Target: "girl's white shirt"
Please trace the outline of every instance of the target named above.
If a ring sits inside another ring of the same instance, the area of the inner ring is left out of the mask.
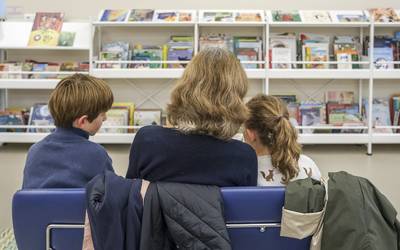
[[[272,164],[270,155],[258,156],[258,177],[257,186],[286,186],[281,183],[282,179],[282,175]],[[299,179],[304,179],[310,177],[317,180],[321,180],[321,174],[318,168],[314,162],[308,157],[304,155],[300,155],[299,161],[298,162],[300,170],[298,176],[289,181],[293,181]]]

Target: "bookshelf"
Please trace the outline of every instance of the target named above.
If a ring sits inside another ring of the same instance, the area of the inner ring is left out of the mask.
[[[136,28],[148,27],[145,32],[152,32],[154,28],[175,28],[178,34],[181,27],[191,31],[195,39],[195,47],[194,54],[198,54],[199,40],[200,34],[212,31],[229,34],[229,30],[234,30],[236,35],[248,30],[256,30],[263,40],[264,54],[264,60],[255,63],[263,64],[267,67],[260,69],[245,69],[248,78],[262,80],[262,92],[269,94],[272,86],[278,81],[309,80],[323,79],[332,81],[325,85],[321,84],[321,91],[328,85],[334,84],[334,80],[358,80],[360,99],[356,102],[361,102],[361,97],[367,95],[362,93],[364,86],[368,85],[368,98],[371,104],[374,94],[374,80],[393,81],[394,86],[400,82],[400,69],[388,70],[375,70],[372,59],[365,61],[362,69],[343,70],[337,69],[268,69],[269,55],[266,49],[269,45],[270,29],[282,31],[286,29],[299,32],[303,28],[338,28],[358,30],[360,38],[368,32],[371,37],[375,31],[381,28],[400,28],[400,23],[374,23],[370,21],[362,23],[343,23],[334,20],[330,23],[295,22],[273,22],[270,10],[245,10],[249,12],[261,12],[262,22],[208,22],[201,19],[206,10],[191,10],[194,14],[191,22],[100,22],[101,12],[98,17],[93,17],[88,21],[78,21],[64,22],[63,29],[69,27],[77,32],[74,48],[60,48],[27,47],[26,45],[33,21],[9,21],[0,23],[0,30],[5,30],[0,35],[0,50],[10,49],[17,50],[51,50],[55,53],[59,50],[81,50],[89,53],[90,63],[90,74],[94,76],[108,80],[117,79],[123,79],[132,85],[131,79],[163,79],[167,81],[181,77],[184,69],[101,69],[96,66],[100,63],[96,57],[102,42],[106,39],[103,33],[106,29],[110,32],[120,32],[126,29],[130,32]],[[369,134],[346,134],[340,133],[328,134],[299,134],[299,142],[305,144],[368,144],[368,154],[372,154],[372,144],[400,144],[400,134],[374,134],[369,124]],[[59,80],[0,79],[0,97],[1,90],[14,89],[54,89]],[[32,143],[40,140],[47,134],[43,133],[0,133],[0,142]],[[98,134],[89,139],[97,143],[108,144],[130,144],[136,134]],[[287,93],[292,91],[284,89],[283,91]],[[128,36],[135,36],[134,31]],[[136,90],[141,91],[139,87],[135,86]],[[82,35],[78,41],[78,33]],[[300,12],[304,21],[303,11]],[[329,11],[330,14],[338,11]],[[238,10],[230,10],[234,13]],[[21,35],[14,37],[16,33]],[[152,97],[152,93],[146,95]],[[9,33],[16,30],[19,32]],[[215,12],[220,10],[211,10]],[[399,15],[400,11],[396,11]]]

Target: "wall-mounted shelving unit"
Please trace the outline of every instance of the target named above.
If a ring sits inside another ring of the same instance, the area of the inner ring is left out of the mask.
[[[369,91],[368,96],[371,104],[374,95],[373,88],[374,80],[400,80],[400,69],[388,70],[375,70],[372,58],[367,62],[363,62],[369,68],[347,70],[333,69],[269,69],[269,54],[265,53],[269,46],[270,28],[276,29],[295,28],[353,28],[359,29],[359,36],[363,38],[365,30],[369,30],[369,35],[373,37],[375,29],[383,27],[400,27],[400,23],[375,23],[371,22],[349,23],[342,23],[334,20],[330,23],[292,22],[273,22],[271,11],[253,10],[247,12],[261,11],[263,19],[259,22],[204,22],[201,17],[206,10],[200,10],[198,17],[196,10],[191,22],[100,22],[101,13],[91,21],[78,21],[64,22],[63,30],[77,31],[74,46],[70,48],[46,47],[30,47],[26,46],[32,26],[32,21],[12,21],[0,22],[0,50],[24,50],[28,49],[35,50],[52,50],[55,54],[59,50],[82,50],[88,52],[90,60],[90,74],[103,79],[124,79],[131,85],[140,90],[130,79],[165,79],[170,82],[181,77],[184,69],[102,69],[97,67],[99,62],[96,58],[100,51],[95,51],[94,47],[101,48],[102,41],[102,27],[107,27],[109,33],[114,28],[122,29],[126,27],[173,27],[177,28],[182,27],[191,28],[195,41],[194,55],[198,53],[199,38],[201,33],[201,29],[213,29],[223,33],[225,28],[232,27],[239,30],[243,30],[247,28],[258,29],[263,38],[264,61],[254,62],[264,66],[264,68],[254,69],[245,69],[249,79],[262,79],[262,92],[269,94],[271,80],[286,80],[292,83],[297,79],[348,79],[359,80],[359,102],[361,102],[363,81],[368,81]],[[368,154],[372,154],[372,144],[385,143],[400,143],[400,134],[372,134],[371,119],[368,126],[369,134],[299,134],[299,142],[305,144],[368,144]],[[0,79],[0,89],[54,89],[59,80],[17,79]],[[40,140],[47,134],[33,133],[0,133],[0,142],[23,142],[32,143]],[[132,142],[135,134],[98,134],[90,139],[95,142],[100,143],[124,144]],[[373,40],[370,44],[373,48]],[[321,86],[322,91],[325,86]],[[135,35],[131,33],[126,35]]]

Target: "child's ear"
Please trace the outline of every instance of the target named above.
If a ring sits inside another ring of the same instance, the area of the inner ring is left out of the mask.
[[[77,122],[77,127],[81,129],[84,129],[85,127],[85,121],[87,121],[87,117],[89,116],[85,115],[81,117],[76,120]]]
[[[256,139],[256,135],[254,131],[249,129],[246,129],[247,134],[251,142],[254,142]]]

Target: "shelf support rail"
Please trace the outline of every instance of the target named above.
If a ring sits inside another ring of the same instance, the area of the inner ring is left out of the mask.
[[[175,79],[172,79],[166,83],[157,90],[151,94],[149,95],[147,94],[138,87],[133,83],[130,81],[126,79],[124,79],[125,81],[141,93],[147,98],[144,100],[136,106],[136,108],[138,107],[148,100],[150,100],[160,107],[160,108],[164,110],[166,109],[165,105],[163,105],[158,102],[154,99],[151,97],[163,89],[173,81]]]
[[[8,104],[8,90],[6,89],[0,89],[0,110],[5,110],[7,108]],[[4,63],[6,60],[6,51],[4,49],[0,49],[0,63]]]

